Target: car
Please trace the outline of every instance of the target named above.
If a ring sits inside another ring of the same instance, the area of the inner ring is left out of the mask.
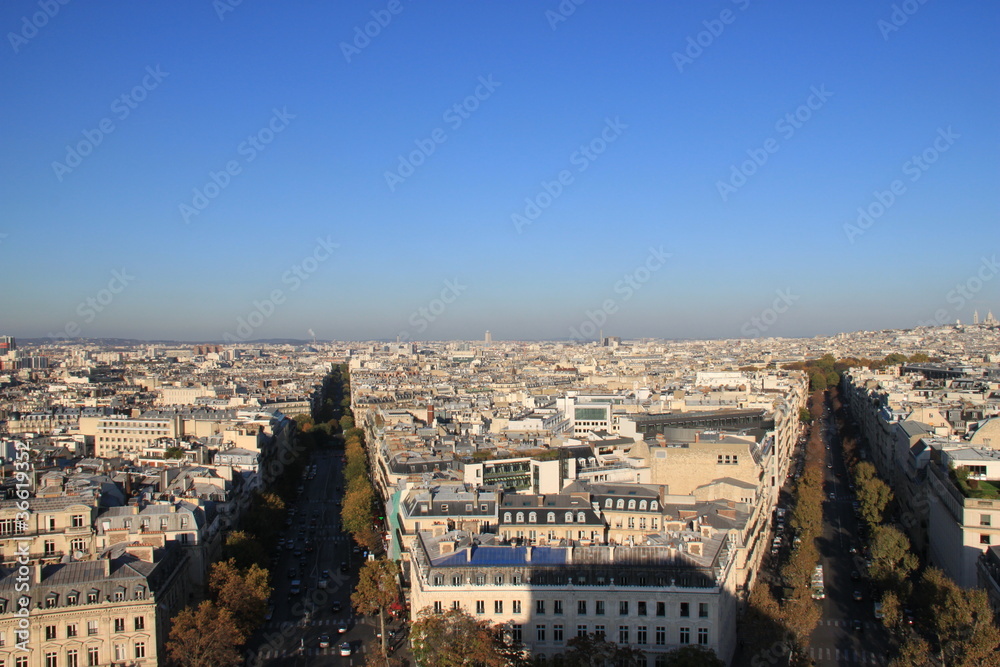
[[[293,552],[293,556],[297,558],[302,557],[303,553],[301,549],[296,548]]]
[[[346,634],[348,630],[348,627],[346,623],[340,623],[338,626],[338,634]]]
[[[331,606],[331,611],[334,613],[338,613],[342,611],[342,603],[338,600],[334,600]]]
[[[345,642],[340,645],[339,650],[339,655],[342,657],[349,657],[352,653],[352,649],[350,643]]]
[[[330,635],[326,634],[322,634],[319,638],[319,643],[318,641],[319,648],[329,648],[331,643]]]
[[[908,625],[913,625],[915,618],[913,611],[909,608],[904,608],[903,612],[904,614],[904,622]]]
[[[301,580],[296,579],[291,582],[289,591],[289,595],[293,596],[301,593]]]
[[[832,469],[833,467],[833,465],[829,463],[828,462],[827,467],[828,469]]]
[[[359,554],[361,551],[360,546],[356,545],[354,545],[352,551],[355,554]]]
[[[305,547],[305,552],[310,553],[314,552],[315,548],[315,547],[313,543],[314,542],[308,541]]]
[[[858,590],[854,590],[853,595],[854,602],[855,601],[859,602],[863,601],[863,595],[862,591]]]
[[[269,621],[273,618],[274,610],[274,606],[273,604],[269,604],[265,615],[265,620]]]
[[[858,581],[862,578],[861,577],[860,573],[856,570],[852,570],[850,576],[852,581]]]
[[[330,577],[330,573],[328,569],[324,569],[323,571],[322,569],[321,575],[320,575],[322,579],[327,579]]]
[[[852,627],[855,632],[863,632],[863,625],[860,619],[854,619],[852,623]]]
[[[295,578],[297,570],[293,567],[294,568],[289,568],[287,571],[287,575],[289,579],[291,579]]]
[[[828,496],[830,498],[828,499],[832,501],[836,500],[836,495],[834,492],[830,492]]]
[[[340,567],[340,571],[345,573],[348,572],[348,566],[346,562],[341,562]]]

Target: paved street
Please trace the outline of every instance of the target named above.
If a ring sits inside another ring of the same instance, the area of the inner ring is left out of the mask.
[[[378,618],[362,617],[353,612],[350,600],[364,556],[355,548],[350,536],[340,531],[340,506],[344,482],[342,477],[341,450],[323,450],[316,453],[306,467],[307,475],[301,482],[303,489],[294,505],[295,512],[282,535],[285,544],[272,547],[272,576],[274,609],[271,617],[249,642],[248,664],[271,667],[298,665],[362,665],[371,642],[376,638]],[[340,644],[350,644],[351,656],[340,656]],[[300,592],[296,594],[291,591],[294,580],[300,582]],[[320,637],[328,636],[329,646],[320,648]],[[315,466],[315,475],[309,474],[311,464]],[[338,602],[340,611],[333,611]],[[320,586],[325,579],[326,589]],[[395,641],[404,641],[400,635]]]
[[[864,543],[852,505],[854,495],[849,484],[849,478],[834,420],[829,416],[824,429],[824,438],[827,445],[824,487],[824,530],[818,545],[824,570],[827,597],[820,602],[822,618],[812,636],[810,655],[818,666],[839,665],[886,665],[889,644],[886,632],[874,615],[874,603],[862,554]],[[855,600],[855,592],[860,593],[861,601]]]

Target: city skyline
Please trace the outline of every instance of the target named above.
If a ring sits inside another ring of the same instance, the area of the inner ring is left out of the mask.
[[[834,6],[774,7],[748,0],[666,7],[650,3],[616,6],[550,2],[529,6],[448,3],[430,8],[400,0],[322,7],[268,7],[222,0],[197,7],[16,3],[0,8],[6,41],[0,78],[8,92],[0,252],[13,286],[1,298],[5,332],[20,338],[120,338],[239,342],[279,338],[337,340],[480,340],[588,340],[604,335],[669,339],[792,338],[972,321],[1000,304],[995,253],[996,178],[998,50],[990,35],[1000,10],[990,5],[850,2]]]

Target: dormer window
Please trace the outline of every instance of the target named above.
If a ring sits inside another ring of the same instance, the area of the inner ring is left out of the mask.
[[[71,591],[67,596],[67,605],[74,605],[78,604],[79,598],[79,593],[76,591]]]
[[[605,500],[605,508],[607,509],[611,509],[613,505],[613,500],[609,498]]]
[[[633,511],[636,507],[636,502],[634,499],[630,499],[628,503],[628,509]]]
[[[88,592],[87,597],[87,603],[97,603],[99,598],[99,592],[97,589],[93,589]]]
[[[512,514],[509,512],[505,512],[504,515],[504,522],[506,523],[510,523],[512,519]]]
[[[57,605],[58,599],[57,594],[53,593],[49,593],[45,599],[45,608],[53,608]]]
[[[645,511],[647,508],[647,502],[646,500],[642,500],[639,504],[639,509]]]
[[[528,516],[528,522],[531,523],[536,523],[537,521],[537,513],[535,512],[530,512]]]
[[[577,517],[577,521],[580,523],[585,523],[586,521],[586,516],[584,512],[578,512]]]
[[[624,500],[622,499],[618,499],[616,505],[616,509],[624,509]]]
[[[655,512],[658,508],[657,500],[656,502],[655,500],[650,502],[650,509]]]
[[[524,513],[522,512],[518,512],[516,516],[516,522],[519,523],[523,523],[524,521]]]
[[[135,591],[135,599],[139,600],[143,600],[146,596],[146,591],[144,586],[138,586]]]
[[[565,515],[565,523],[572,523],[573,521],[573,513],[571,512],[566,512]]]

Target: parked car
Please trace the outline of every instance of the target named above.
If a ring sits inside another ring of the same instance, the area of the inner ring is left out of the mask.
[[[326,634],[322,634],[319,638],[319,648],[329,648],[331,643],[330,635]]]
[[[340,645],[339,652],[340,656],[345,657],[349,657],[352,653],[352,649],[350,643],[345,642]]]

